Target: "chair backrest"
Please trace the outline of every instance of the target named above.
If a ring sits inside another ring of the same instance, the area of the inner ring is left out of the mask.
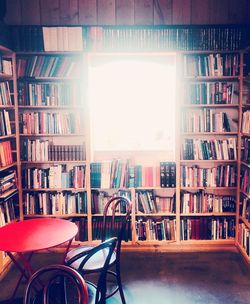
[[[102,233],[101,238],[103,242],[109,237],[118,237],[118,247],[120,247],[122,239],[128,237],[128,233],[126,234],[126,229],[128,231],[130,227],[131,223],[130,223],[132,207],[132,202],[128,198],[120,196],[114,196],[107,202],[104,209]],[[116,220],[118,215],[120,219],[120,223],[118,227]],[[111,221],[107,220],[111,217]]]
[[[24,304],[64,304],[68,303],[75,304],[88,304],[88,290],[85,281],[81,275],[75,270],[70,267],[63,265],[55,265],[57,264],[43,267],[34,273],[29,280],[25,290],[24,300]]]
[[[91,264],[98,260],[98,255],[101,255],[103,262],[100,268],[101,268],[100,275],[96,286],[96,292],[95,303],[105,303],[106,295],[107,283],[106,283],[108,267],[109,266],[112,255],[117,244],[117,238],[115,237],[102,242],[101,244],[91,248],[88,250],[84,250],[80,252],[66,262],[67,266],[77,265],[78,268],[74,267],[77,271],[81,273],[83,268],[86,270],[92,268]],[[88,282],[90,284],[94,286],[92,283]]]

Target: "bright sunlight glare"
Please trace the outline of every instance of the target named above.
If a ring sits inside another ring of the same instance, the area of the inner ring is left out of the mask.
[[[89,66],[88,75],[88,80],[89,86],[88,90],[91,113],[93,146],[95,151],[116,151],[161,150],[174,151],[175,135],[175,60],[174,56],[172,60],[164,62],[163,55],[161,61],[150,60],[149,56],[144,60],[123,59],[119,56],[114,60],[103,60],[101,64],[94,64]]]

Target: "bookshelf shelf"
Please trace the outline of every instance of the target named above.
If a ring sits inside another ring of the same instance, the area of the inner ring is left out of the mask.
[[[172,216],[170,217],[176,216],[176,213],[162,212],[158,212],[160,213],[136,213],[135,216],[140,217],[165,217]]]
[[[24,218],[37,218],[41,217],[52,218],[73,218],[77,217],[78,218],[83,217],[87,217],[87,214],[73,213],[71,214],[28,214],[24,215]]]
[[[39,188],[35,189],[31,188],[30,189],[26,188],[23,188],[23,191],[26,192],[67,192],[65,191],[72,192],[84,192],[88,190],[85,188]]]
[[[184,240],[180,241],[180,244],[200,244],[198,245],[204,244],[211,245],[220,244],[224,244],[233,245],[235,244],[235,240],[233,239],[220,239],[216,240]]]
[[[25,106],[19,105],[19,109],[22,110],[49,110],[53,109],[58,110],[67,110],[74,111],[83,110],[84,108],[80,106],[64,106],[56,105],[52,106],[42,105],[37,105]]]
[[[86,164],[86,161],[79,160],[78,162],[78,160],[70,161],[71,160],[65,161],[67,160],[63,161],[58,161],[60,160],[56,161],[57,160],[53,161],[21,161],[21,164],[25,165],[48,164]]]
[[[11,164],[3,167],[0,167],[0,172],[11,169],[12,167],[17,166],[17,162],[15,162]]]
[[[250,194],[247,193],[243,191],[241,191],[239,192],[245,196],[250,199]]]
[[[218,163],[216,164],[225,163],[237,163],[237,160],[185,160],[181,159],[180,162],[183,163]]]
[[[222,77],[216,76],[195,76],[197,77],[193,76],[186,77],[188,76],[184,77],[184,80],[189,81],[201,81],[199,82],[204,81],[218,81],[223,80],[221,81],[229,80],[236,81],[234,80],[239,80],[239,77],[237,76],[220,76]]]
[[[250,164],[247,163],[243,161],[241,161],[241,165],[245,166],[246,167],[250,168]]]
[[[222,217],[229,216],[236,216],[236,213],[234,212],[213,212],[209,213],[181,213],[180,216],[186,216],[184,217],[190,216],[188,217],[197,216],[205,216],[203,217],[212,216]]]
[[[79,77],[19,77],[19,81],[42,81],[55,82],[60,81],[61,83],[61,81],[65,82],[72,81],[72,82],[74,81],[78,81],[80,80]]]
[[[239,104],[183,104],[183,108],[239,108]]]
[[[216,190],[214,191],[220,190],[224,190],[233,191],[237,190],[237,187],[180,187],[181,190],[191,191],[192,190]]]
[[[242,133],[241,136],[244,137],[250,137],[250,134]]]
[[[20,134],[21,137],[83,137],[84,135],[85,134],[81,134],[77,133],[79,134]]]
[[[4,136],[0,136],[0,140],[4,140],[9,139],[16,138],[16,135],[14,134],[10,135]]]
[[[3,81],[8,81],[13,79],[13,77],[14,76],[10,75],[4,73],[0,73],[0,80]]]
[[[11,196],[12,196],[17,193],[18,193],[18,189],[12,189],[8,191],[7,191],[0,195],[0,199],[6,199]]]
[[[11,105],[0,105],[0,109],[13,110],[15,110],[15,107]]]
[[[183,136],[210,136],[219,135],[223,136],[236,135],[234,136],[238,135],[238,132],[184,132],[180,134]]]
[[[240,221],[242,221],[245,225],[245,226],[249,228],[250,230],[250,222],[246,221],[248,220],[246,219],[241,216],[239,217]]]

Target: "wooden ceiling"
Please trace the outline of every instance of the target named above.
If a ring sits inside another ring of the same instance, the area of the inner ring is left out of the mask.
[[[250,0],[7,0],[7,13],[5,19],[6,24],[29,25],[128,25],[159,25],[210,24],[250,24]]]

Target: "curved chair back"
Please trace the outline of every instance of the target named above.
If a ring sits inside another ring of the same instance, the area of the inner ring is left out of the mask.
[[[58,304],[68,304],[66,303],[75,304],[88,304],[88,291],[87,286],[84,280],[80,274],[75,270],[70,267],[63,265],[55,265],[57,264],[43,267],[34,273],[29,280],[26,289],[25,288],[24,304],[51,304],[49,303]]]
[[[97,267],[96,262],[100,259],[97,257],[101,256],[102,263],[99,268],[100,270],[100,275],[98,279],[97,285],[92,284],[94,283],[89,282],[87,283],[96,289],[95,294],[95,303],[105,303],[107,286],[106,281],[108,269],[110,263],[111,257],[117,244],[117,238],[115,237],[102,242],[101,244],[91,248],[88,250],[84,250],[80,252],[66,262],[67,265],[72,267],[81,273],[84,268],[85,272],[87,268],[91,273],[91,269]]]
[[[106,204],[104,210],[103,219],[102,236],[101,238],[104,242],[107,237],[108,231],[106,230],[110,229],[109,233],[112,237],[116,236],[118,239],[118,247],[121,242],[123,238],[128,238],[128,232],[126,236],[125,232],[129,229],[132,207],[132,203],[128,198],[119,196],[115,196],[110,199]],[[121,216],[121,223],[118,228],[116,222],[116,218],[117,216]],[[111,225],[109,223],[108,218],[109,214],[111,217]],[[107,227],[110,225],[111,227]]]

